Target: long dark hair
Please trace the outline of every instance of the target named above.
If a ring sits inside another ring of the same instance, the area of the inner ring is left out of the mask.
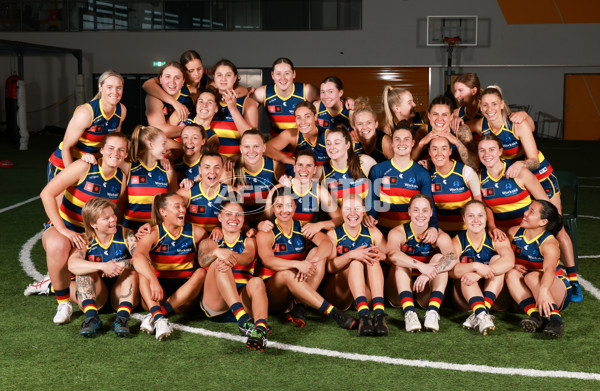
[[[562,217],[558,211],[557,207],[549,201],[543,200],[535,200],[541,206],[540,211],[540,217],[547,220],[548,222],[546,225],[545,229],[553,235],[556,236],[563,227],[563,222]]]

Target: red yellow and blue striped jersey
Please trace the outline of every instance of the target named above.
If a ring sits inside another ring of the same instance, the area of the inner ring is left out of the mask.
[[[490,175],[485,167],[483,167],[480,176],[482,198],[486,205],[492,209],[496,225],[500,227],[509,227],[519,225],[525,212],[532,201],[530,194],[525,188],[521,186],[512,178],[505,178],[506,169],[510,166],[510,162],[504,161],[504,167],[498,178],[494,178]]]
[[[84,226],[81,211],[85,203],[90,199],[99,197],[106,198],[116,203],[121,191],[122,186],[124,179],[124,173],[119,167],[111,177],[105,177],[99,164],[90,165],[85,177],[76,184],[68,187],[64,192],[63,200],[59,209],[59,213],[66,227],[76,232],[84,232]]]
[[[158,160],[152,168],[146,167],[142,161],[131,163],[128,177],[127,186],[128,205],[125,214],[124,226],[131,229],[137,229],[143,224],[151,221],[151,213],[153,197],[157,194],[167,192],[169,188],[169,175]]]
[[[343,197],[349,194],[358,194],[364,200],[368,194],[370,186],[370,182],[366,176],[361,178],[352,178],[350,175],[348,166],[344,171],[337,170],[328,160],[323,166],[324,181],[328,190],[334,198],[341,204]]]
[[[240,154],[239,141],[241,135],[226,104],[219,102],[219,109],[211,123],[211,127],[219,138],[220,147],[218,152],[224,156],[229,157]],[[244,115],[244,108],[247,97],[246,96],[236,98],[236,104],[239,111],[242,116]]]
[[[287,236],[283,231],[275,218],[273,232],[274,239],[272,246],[275,256],[287,260],[304,260],[307,254],[306,247],[306,240],[301,231],[301,225],[299,221],[293,220],[293,225],[291,233]],[[268,279],[274,274],[273,270],[269,269],[263,265],[260,269],[260,277],[264,280]]]
[[[374,197],[379,201],[379,205],[375,205],[378,209],[378,217],[380,229],[386,234],[391,229],[410,220],[408,213],[408,208],[411,197],[416,194],[423,193],[432,197],[431,187],[431,176],[425,169],[413,161],[404,169],[399,169],[395,164],[392,158],[376,165],[371,169],[370,176],[373,186]],[[430,223],[430,226],[437,228],[437,217],[434,210]]]
[[[542,244],[549,238],[554,236],[550,232],[545,231],[529,241],[526,239],[525,235],[526,229],[520,226],[515,233],[512,240],[511,245],[515,254],[515,263],[524,266],[530,271],[543,271],[543,266],[544,256],[541,251]],[[557,262],[557,264],[555,275],[564,275]]]
[[[302,226],[307,223],[314,221],[316,218],[320,209],[320,188],[318,180],[313,179],[308,190],[302,194],[298,193],[294,185],[295,180],[292,178],[292,195],[296,202],[296,207],[293,219],[299,221]]]
[[[186,106],[189,112],[189,117],[194,118],[196,114],[196,108],[190,91],[188,86],[184,85],[179,92],[175,100],[180,103]],[[165,120],[168,120],[175,110],[173,106],[167,103],[163,102],[163,108],[162,110]]]
[[[130,250],[125,239],[125,228],[119,224],[117,227],[117,231],[112,237],[109,244],[105,246],[102,245],[95,236],[90,244],[87,245],[85,259],[91,262],[108,262],[113,261],[117,262],[131,258]]]
[[[196,182],[189,191],[188,196],[188,203],[186,207],[186,222],[192,223],[200,226],[210,233],[219,223],[218,219],[218,215],[221,210],[220,204],[229,198],[229,187],[221,183],[217,182],[218,189],[215,194],[211,197],[205,194],[201,186],[201,182]]]
[[[238,177],[234,177],[233,186],[242,193],[243,197],[244,205],[253,205],[260,204],[262,205],[266,203],[270,189],[277,184],[277,180],[275,176],[273,159],[263,156],[261,169],[256,172],[250,172],[244,166],[243,171],[244,176],[243,181]]]
[[[234,277],[237,289],[245,287],[250,279],[253,277],[254,269],[256,260],[254,258],[250,263],[245,265],[241,265],[237,264],[232,270]],[[241,254],[245,249],[245,244],[246,238],[240,233],[237,238],[233,243],[228,243],[223,237],[218,243],[218,247],[228,249],[236,253]]]
[[[502,144],[503,152],[502,158],[512,163],[521,160],[525,160],[527,157],[520,141],[514,130],[514,123],[508,119],[504,122],[501,129],[496,133],[489,124],[485,117],[482,122],[481,131],[483,135],[491,133],[497,136],[500,140]],[[538,168],[531,171],[540,182],[548,177],[553,173],[553,169],[549,162],[542,153],[542,152],[538,150],[538,157],[540,164]]]
[[[271,137],[275,137],[283,130],[296,127],[294,111],[295,106],[299,103],[306,100],[304,92],[304,83],[293,83],[292,92],[290,96],[286,98],[281,97],[277,92],[277,88],[275,84],[267,84],[265,90],[265,95],[264,104],[267,115],[271,123],[270,133]]]
[[[158,278],[190,278],[195,269],[196,242],[194,239],[194,225],[186,222],[180,231],[178,235],[172,235],[166,228],[163,223],[158,226],[158,238],[151,250],[149,255]]]
[[[465,204],[472,199],[472,194],[464,176],[465,165],[461,162],[453,161],[453,166],[451,170],[448,174],[442,175],[433,165],[432,170],[431,179],[432,185],[431,189],[438,219],[438,224],[440,228],[447,232],[454,231],[458,231],[466,229],[461,213],[461,211]]]
[[[346,126],[348,130],[352,130],[350,122],[350,112],[344,105],[338,113],[334,114],[331,113],[328,108],[327,109],[323,103],[324,102],[320,102],[319,107],[317,111],[317,125],[319,129],[324,131],[335,128],[338,125],[342,124]]]
[[[464,230],[458,233],[458,237],[461,250],[459,257],[460,263],[471,263],[476,262],[488,265],[493,256],[497,255],[493,240],[486,228],[484,239],[479,245],[479,247],[471,241],[466,230]]]
[[[113,113],[108,117],[104,112],[101,105],[101,99],[95,99],[82,106],[88,105],[92,110],[93,114],[92,122],[83,132],[75,146],[71,150],[71,154],[74,160],[80,158],[83,154],[88,153],[98,155],[101,144],[108,134],[116,131],[121,126],[122,106],[121,102],[117,104]],[[55,167],[64,168],[62,157],[63,142],[61,142],[57,149],[54,151],[49,160]]]
[[[336,253],[338,257],[361,246],[366,245],[373,246],[373,241],[370,229],[362,224],[358,234],[354,238],[346,231],[345,223],[335,229],[336,241]]]
[[[412,228],[412,222],[409,221],[402,226],[405,233],[405,242],[402,244],[401,249],[405,254],[418,261],[424,263],[428,263],[431,259],[438,251],[432,244],[423,242],[422,239],[418,239]]]

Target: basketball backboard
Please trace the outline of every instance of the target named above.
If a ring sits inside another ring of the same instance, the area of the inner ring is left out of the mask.
[[[445,38],[460,38],[460,41],[455,46],[477,46],[477,38],[478,16],[427,16],[427,46],[446,46]]]

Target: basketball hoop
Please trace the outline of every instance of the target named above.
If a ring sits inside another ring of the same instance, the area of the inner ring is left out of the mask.
[[[446,37],[442,40],[444,40],[444,43],[448,46],[448,50],[451,54],[456,45],[460,43],[463,40],[459,37]]]

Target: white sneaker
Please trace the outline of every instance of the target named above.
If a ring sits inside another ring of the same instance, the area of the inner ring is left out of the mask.
[[[484,335],[487,335],[490,331],[495,330],[495,326],[492,320],[492,317],[486,312],[482,312],[477,316],[478,322],[479,332]]]
[[[425,329],[435,332],[439,332],[439,321],[440,317],[438,312],[433,310],[429,310],[425,312],[424,321],[424,325]]]
[[[474,312],[472,312],[468,318],[462,323],[463,328],[469,329],[473,329],[478,326],[478,321],[476,317]]]
[[[143,317],[140,327],[140,330],[150,335],[154,334],[155,331],[155,327],[152,315],[149,313]]]
[[[161,340],[170,336],[173,330],[172,326],[166,317],[162,317],[154,323],[156,336],[156,339],[160,341]]]
[[[406,331],[410,333],[418,331],[421,331],[421,324],[415,311],[409,311],[404,315],[405,321],[405,325]]]
[[[69,323],[72,313],[72,306],[70,302],[66,302],[64,303],[59,303],[58,305],[56,314],[54,318],[53,317],[53,322],[56,324],[62,324]]]
[[[48,275],[45,275],[41,281],[32,283],[33,284],[28,285],[24,291],[24,296],[29,296],[34,294],[43,295],[49,295],[50,291],[50,285],[51,281]]]

